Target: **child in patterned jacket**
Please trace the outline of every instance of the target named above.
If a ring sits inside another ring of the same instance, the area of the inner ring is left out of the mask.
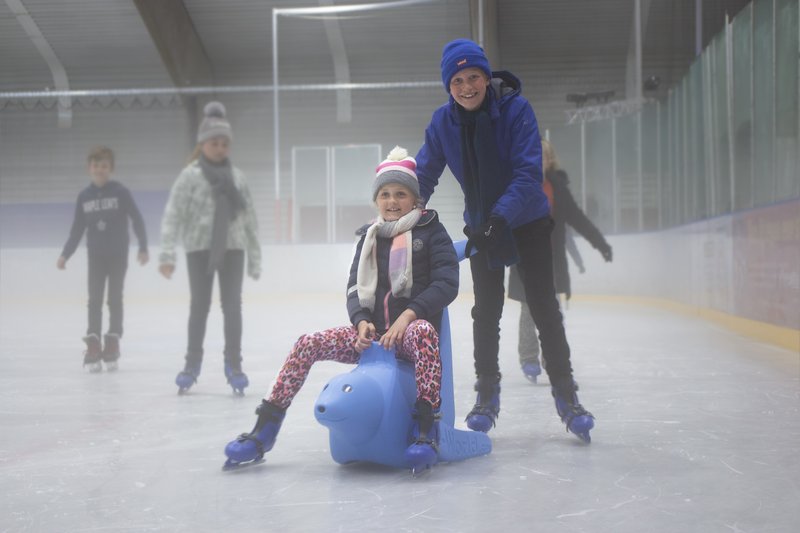
[[[224,320],[224,374],[235,393],[242,394],[249,381],[242,370],[241,344],[242,330],[241,297],[246,253],[248,275],[254,279],[260,277],[261,257],[256,216],[251,195],[242,172],[231,163],[229,156],[232,133],[224,105],[211,101],[204,109],[205,116],[199,128],[196,147],[191,161],[179,175],[171,190],[162,221],[162,238],[159,270],[164,277],[171,278],[175,268],[177,239],[181,235],[186,254],[191,296],[185,369],[176,376],[179,393],[183,393],[195,383],[200,373],[203,357],[203,345],[215,274],[219,279],[220,296]]]
[[[376,339],[387,349],[395,348],[397,357],[412,362],[415,368],[417,399],[414,407],[415,427],[412,441],[405,456],[424,456],[435,461],[438,445],[437,413],[440,405],[441,369],[438,331],[441,325],[443,309],[456,297],[458,289],[458,260],[450,237],[434,211],[418,208],[420,198],[415,160],[397,146],[378,167],[373,189],[373,198],[379,215],[374,223],[359,229],[360,239],[352,262],[347,289],[347,308],[351,324],[301,336],[294,346],[277,376],[275,385],[257,409],[258,419],[252,431],[227,444],[228,466],[257,461],[272,448],[288,407],[304,383],[313,363],[324,360],[355,364],[364,350]]]

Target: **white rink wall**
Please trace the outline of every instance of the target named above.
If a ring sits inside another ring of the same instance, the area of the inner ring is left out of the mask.
[[[608,295],[663,299],[699,308],[713,310],[794,330],[800,323],[800,204],[794,202],[727,217],[721,217],[659,232],[608,237],[614,251],[613,263],[605,263],[598,252],[580,237],[576,239],[586,267],[583,275],[570,263],[573,295]],[[355,244],[317,245],[262,245],[262,278],[258,281],[246,280],[244,290],[245,299],[287,294],[344,294]],[[82,245],[70,261],[65,272],[56,271],[55,264],[60,248],[0,248],[3,267],[0,272],[3,299],[45,297],[86,298],[86,252]],[[125,294],[126,299],[175,297],[186,299],[188,294],[184,258],[179,254],[179,263],[173,281],[164,280],[157,272],[158,246],[151,248],[151,261],[145,268],[137,265],[132,247]],[[468,263],[462,262],[460,266],[461,293],[471,293],[472,286]]]
[[[582,275],[571,265],[573,294],[602,294],[664,299],[702,309],[707,309],[796,331],[800,325],[800,201],[791,201],[768,207],[702,221],[660,232],[614,236],[608,239],[614,250],[614,262],[608,265],[583,239],[577,239],[586,267],[586,273]]]

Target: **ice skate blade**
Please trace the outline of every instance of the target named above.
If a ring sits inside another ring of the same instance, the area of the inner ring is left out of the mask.
[[[222,471],[230,472],[242,470],[265,462],[263,455],[261,458],[255,459],[251,461],[241,462],[236,462],[231,459],[227,459],[222,467]]]
[[[413,479],[417,479],[427,477],[433,469],[433,465],[429,464],[420,465],[412,466],[410,470]]]
[[[590,434],[588,432],[584,433],[575,433],[576,436],[581,440],[587,444],[591,444],[591,438]]]
[[[594,421],[593,417],[584,415],[575,418],[566,430],[572,433],[587,444],[591,443],[590,431],[594,426]]]
[[[414,465],[411,465],[411,475],[414,479],[418,479],[423,477],[427,477],[433,469],[433,467],[436,463],[436,460],[432,463],[422,463]]]
[[[235,376],[226,376],[228,385],[232,388],[233,394],[237,396],[244,396],[244,389],[249,385],[249,381],[244,374],[240,374]]]
[[[537,384],[538,380],[538,377],[542,372],[541,366],[530,363],[523,364],[521,369],[525,378],[533,384]]]
[[[117,361],[108,361],[110,362],[106,362],[106,370],[109,372],[116,372],[118,369],[118,365]]]
[[[87,368],[88,372],[93,374],[102,372],[102,364],[98,361],[99,362],[84,364],[85,365],[83,366]]]

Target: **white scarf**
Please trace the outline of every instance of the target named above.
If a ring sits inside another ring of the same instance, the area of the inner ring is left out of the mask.
[[[411,231],[417,224],[422,214],[419,208],[414,209],[396,221],[387,222],[380,216],[367,230],[362,247],[358,266],[356,284],[360,305],[372,311],[374,310],[378,277],[377,254],[377,237],[393,238],[389,262],[389,273],[392,294],[396,297],[409,297],[413,283],[412,260],[412,246]]]

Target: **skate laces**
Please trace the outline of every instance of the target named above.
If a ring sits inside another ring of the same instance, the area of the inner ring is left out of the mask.
[[[594,419],[594,416],[583,407],[579,402],[576,395],[574,393],[566,397],[559,394],[556,395],[556,404],[558,412],[562,420],[565,424],[568,432],[574,419],[581,416],[588,416]]]
[[[480,414],[495,417],[499,412],[499,407],[495,400],[500,391],[499,378],[479,378],[475,386],[478,396],[474,407],[471,414]]]
[[[251,442],[256,446],[258,455],[263,456],[266,451],[269,451],[261,440],[257,438],[257,435],[250,433],[241,433],[237,439],[240,444],[247,442]]]
[[[257,422],[251,432],[240,434],[236,441],[243,443],[249,441],[254,443],[258,449],[258,453],[262,455],[272,447],[283,419],[285,412],[276,406],[263,402],[256,408],[255,412],[258,416]],[[269,423],[273,424],[272,428],[265,429]]]
[[[416,421],[416,431],[417,435],[414,438],[414,444],[426,444],[430,446],[438,453],[438,443],[439,433],[437,423],[441,418],[441,414],[439,410],[433,410],[429,403],[424,408],[416,407],[412,413],[412,419]]]

